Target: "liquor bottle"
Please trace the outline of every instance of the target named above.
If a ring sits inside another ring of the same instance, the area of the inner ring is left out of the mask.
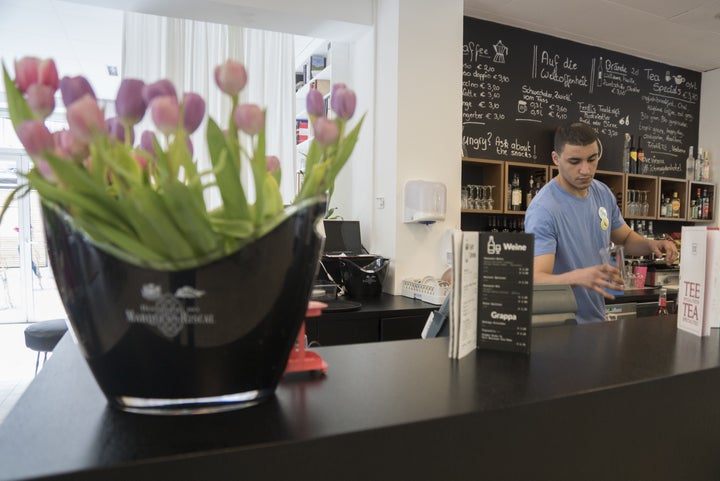
[[[637,152],[634,146],[633,140],[633,136],[631,134],[630,139],[629,157],[630,159],[630,173],[636,174],[638,173],[637,168]]]
[[[694,147],[690,145],[689,149],[689,153],[686,162],[686,179],[691,181],[695,179],[695,160],[693,155],[693,151]]]
[[[625,138],[623,152],[623,173],[630,173],[630,141],[631,137],[629,133],[625,133]]]
[[[522,202],[523,198],[522,191],[520,184],[519,176],[516,172],[513,177],[511,195],[511,210],[516,211],[522,210]]]
[[[695,178],[694,180],[698,181],[702,181],[703,157],[703,150],[700,146],[698,149],[698,155],[695,161]]]
[[[702,172],[703,181],[709,182],[711,181],[710,166],[710,161],[708,151],[705,151],[703,155],[703,174]]]
[[[597,74],[597,85],[598,87],[602,86],[603,82],[603,59],[604,58],[600,57],[598,65]]]
[[[637,163],[636,173],[641,174],[647,174],[646,168],[644,151],[642,147],[642,134],[638,138],[638,146],[636,151]]]
[[[702,192],[701,188],[698,187],[696,191],[696,210],[694,218],[698,219],[702,219],[703,200],[702,196]]]
[[[649,221],[647,230],[646,237],[650,239],[654,239],[654,234],[653,221]]]
[[[661,288],[660,290],[658,302],[658,307],[655,315],[662,316],[668,315],[667,304],[667,288]]]
[[[710,211],[709,213],[710,205],[710,200],[709,198],[707,188],[703,189],[702,200],[702,213],[701,218],[705,220],[711,219],[710,218]]]
[[[697,214],[698,210],[696,200],[692,198],[691,202],[690,213],[690,218],[693,219],[697,219]]]
[[[533,176],[530,176],[529,182],[529,186],[528,190],[526,194],[526,200],[525,209],[529,208],[530,204],[531,201],[535,194],[534,185],[534,181]]]
[[[671,217],[672,215],[672,205],[669,197],[665,197],[665,199],[662,212],[662,216],[665,217]]]
[[[680,209],[681,205],[680,200],[678,197],[678,193],[675,191],[674,193],[673,191],[672,208],[672,217],[675,218],[679,218],[680,216]]]

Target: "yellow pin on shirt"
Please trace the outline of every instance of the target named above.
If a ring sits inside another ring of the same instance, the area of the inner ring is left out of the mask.
[[[609,228],[609,222],[607,217],[603,218],[602,217],[600,224],[602,230],[605,231]]]

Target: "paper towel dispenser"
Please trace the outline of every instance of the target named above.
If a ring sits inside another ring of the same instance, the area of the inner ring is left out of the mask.
[[[444,184],[437,182],[433,182],[418,180],[412,180],[405,183],[404,196],[404,206],[403,223],[417,223],[430,224],[440,220],[444,220],[446,212],[446,188]]]

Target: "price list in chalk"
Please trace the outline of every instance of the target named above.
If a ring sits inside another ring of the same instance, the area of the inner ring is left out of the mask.
[[[478,317],[478,348],[530,353],[530,334],[532,299],[533,255],[533,236],[529,234],[493,232],[480,234],[480,253]]]

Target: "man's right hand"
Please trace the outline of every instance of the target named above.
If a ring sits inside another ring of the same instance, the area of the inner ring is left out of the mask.
[[[620,270],[616,267],[606,264],[602,264],[580,269],[573,271],[573,284],[587,288],[598,292],[608,299],[615,299],[615,296],[608,292],[607,289],[616,290],[622,290],[624,287],[624,282]]]

